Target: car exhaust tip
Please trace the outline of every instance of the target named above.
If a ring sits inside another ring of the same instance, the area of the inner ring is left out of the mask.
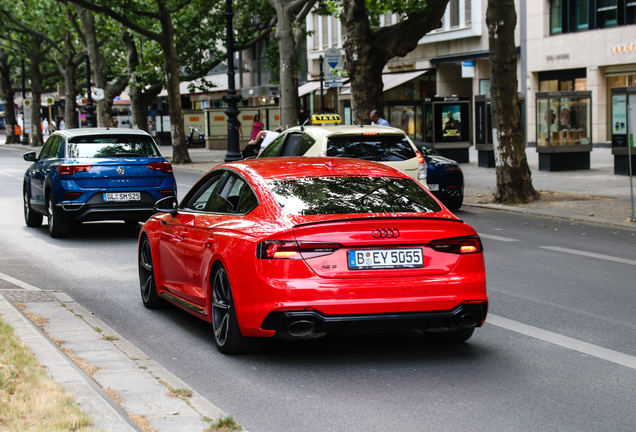
[[[290,336],[297,337],[301,337],[309,335],[314,331],[315,327],[314,322],[307,320],[299,320],[290,322],[287,326],[287,332]]]
[[[459,325],[464,328],[470,328],[475,327],[479,324],[480,320],[480,318],[476,313],[472,312],[466,312],[459,317],[458,322]]]

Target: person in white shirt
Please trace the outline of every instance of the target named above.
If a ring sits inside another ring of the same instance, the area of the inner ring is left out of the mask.
[[[65,123],[64,119],[61,119],[60,122],[59,126],[59,130],[65,130]]]
[[[244,158],[258,155],[261,151],[277,137],[279,136],[282,131],[279,127],[274,132],[265,130],[260,131],[256,136],[255,139],[249,141],[248,144],[242,153]]]

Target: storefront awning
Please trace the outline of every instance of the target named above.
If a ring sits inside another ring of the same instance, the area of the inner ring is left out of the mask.
[[[308,82],[302,85],[298,88],[298,97],[301,97],[316,90],[320,88],[320,83],[319,81],[316,81],[312,82]]]
[[[383,91],[389,90],[405,83],[426,73],[426,69],[421,71],[418,71],[402,73],[392,74],[382,74],[383,87]],[[351,87],[343,87],[340,93],[342,95],[346,95],[351,94]]]

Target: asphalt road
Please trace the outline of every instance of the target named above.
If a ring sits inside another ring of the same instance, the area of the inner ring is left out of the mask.
[[[45,227],[30,230],[23,223],[21,190],[22,176],[29,163],[22,161],[22,149],[0,147],[0,201],[4,219],[0,227],[0,272],[45,290],[62,290],[235,419],[248,431],[467,431],[498,430],[523,431],[633,431],[636,420],[636,313],[636,230],[593,225],[532,216],[467,208],[457,214],[477,229],[484,241],[492,319],[468,343],[456,346],[431,346],[416,332],[329,337],[312,341],[271,341],[260,354],[228,357],[215,350],[209,325],[171,306],[154,312],[143,307],[139,297],[136,252],[138,230],[116,222],[83,224],[69,239],[52,240]],[[176,169],[181,196],[200,175]],[[0,279],[0,289],[17,288]]]

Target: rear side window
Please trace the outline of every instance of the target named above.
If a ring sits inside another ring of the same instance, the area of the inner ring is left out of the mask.
[[[293,133],[294,134],[289,134],[287,139],[285,142],[283,150],[281,156],[298,156],[299,154],[302,135],[301,134]]]
[[[100,158],[123,157],[158,157],[160,154],[154,143],[153,139],[149,136],[139,135],[123,135],[90,135],[71,138],[67,146],[67,153],[69,158]]]
[[[316,141],[312,137],[305,133],[304,132],[301,139],[299,155],[304,156],[315,143]]]
[[[282,134],[267,146],[261,153],[258,157],[261,158],[270,157],[274,157],[279,155],[282,145],[286,137],[286,134]]]
[[[355,176],[334,177],[321,177],[274,180],[268,182],[268,186],[278,203],[286,212],[296,215],[316,215],[370,213],[425,213],[442,211],[440,205],[420,186],[413,179],[397,178],[386,178]]]
[[[327,157],[347,157],[381,162],[402,161],[408,160],[416,157],[415,152],[405,137],[399,136],[382,135],[374,136],[357,136],[342,136],[332,137],[328,139],[327,148]]]

